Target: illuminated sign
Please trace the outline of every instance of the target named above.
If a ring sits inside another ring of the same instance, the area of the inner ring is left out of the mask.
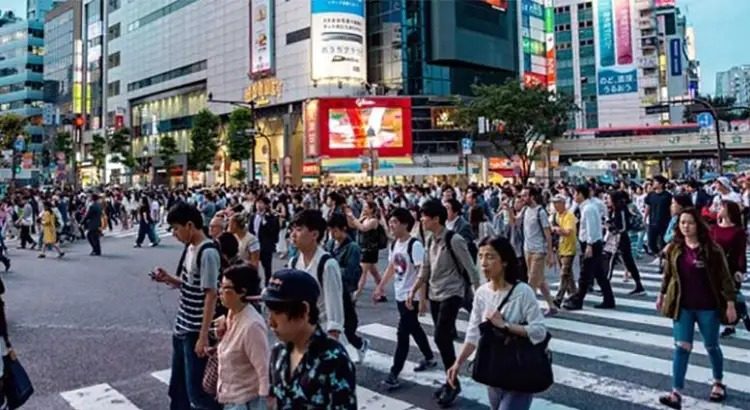
[[[275,98],[277,99],[281,97],[283,89],[283,82],[275,78],[264,78],[252,82],[245,90],[244,95],[244,101],[249,102],[254,101],[259,106],[266,105],[271,103],[271,98]]]
[[[446,107],[442,108],[432,108],[431,112],[432,124],[433,129],[454,129],[458,126],[455,121],[455,117],[457,112],[456,108],[450,107]]]
[[[638,92],[638,70],[635,64],[632,19],[634,14],[632,0],[601,0],[594,3],[595,29],[595,42],[598,46],[597,50],[597,86],[598,94],[603,96]]]
[[[361,82],[366,80],[365,11],[365,5],[364,0],[311,0],[311,43],[312,81],[334,81],[343,80]]]
[[[508,7],[508,0],[482,0],[486,3],[490,5],[494,8],[503,11],[507,11]]]
[[[360,156],[369,147],[376,148],[380,157],[398,157],[411,155],[412,149],[411,120],[411,102],[409,98],[371,98],[366,105],[357,104],[357,99],[347,98],[319,99],[319,114],[318,119],[320,150],[321,155],[333,158],[351,158]]]
[[[268,73],[273,71],[273,56],[274,44],[273,25],[274,17],[273,10],[274,1],[270,0],[251,0],[250,50],[251,62],[251,67],[250,74],[254,76]]]
[[[655,0],[654,5],[656,8],[669,7],[674,7],[676,3],[676,0]]]
[[[304,161],[302,167],[302,176],[319,176],[321,172],[321,168],[320,164],[316,161]]]
[[[304,142],[303,149],[305,158],[316,157],[320,155],[319,136],[319,125],[318,121],[319,111],[319,104],[318,100],[312,100],[310,101],[306,101],[303,108],[304,114],[303,118],[304,124]]]

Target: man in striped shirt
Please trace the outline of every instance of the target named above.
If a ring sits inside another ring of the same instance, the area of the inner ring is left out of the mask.
[[[196,207],[182,203],[176,205],[168,214],[167,221],[171,227],[176,238],[185,245],[176,276],[169,275],[164,269],[157,267],[152,275],[155,281],[165,283],[180,290],[180,298],[173,338],[173,354],[169,393],[171,401],[170,410],[212,410],[220,408],[217,402],[202,390],[202,381],[207,360],[206,350],[209,346],[209,328],[214,316],[217,300],[217,291],[220,262],[219,252],[213,241],[204,235],[202,215]]]

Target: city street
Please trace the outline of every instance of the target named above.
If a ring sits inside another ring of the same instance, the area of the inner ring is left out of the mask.
[[[64,260],[38,259],[36,252],[18,250],[11,244],[12,270],[3,276],[7,290],[5,296],[11,339],[37,390],[24,409],[39,410],[162,410],[168,408],[167,386],[171,349],[171,329],[176,307],[177,293],[151,281],[147,274],[156,264],[174,270],[181,248],[169,234],[162,232],[163,244],[156,248],[133,249],[134,232],[109,234],[103,241],[103,257],[90,257],[85,241],[68,247]],[[546,322],[554,337],[550,345],[554,356],[555,386],[534,400],[533,409],[633,409],[660,408],[658,397],[671,386],[671,321],[655,313],[654,302],[659,281],[656,266],[643,262],[642,266],[649,297],[624,297],[633,284],[623,284],[620,270],[613,279],[618,305],[617,310],[596,310],[591,307],[602,300],[592,293],[583,311],[562,313]],[[367,296],[359,302],[360,332],[371,340],[371,350],[364,363],[356,368],[360,409],[427,409],[438,408],[430,397],[443,377],[442,370],[414,374],[410,368],[421,358],[414,347],[402,376],[403,388],[389,394],[378,385],[387,374],[395,347],[397,315],[394,302],[374,306]],[[729,395],[724,407],[707,402],[711,369],[703,344],[696,342],[687,376],[684,405],[688,409],[750,409],[750,334],[743,329],[733,339],[722,341],[725,377]],[[465,370],[458,409],[478,409],[487,407],[486,388],[472,381]],[[466,328],[466,315],[462,313],[457,326],[460,333]],[[429,335],[433,332],[431,320],[424,316],[422,322]]]

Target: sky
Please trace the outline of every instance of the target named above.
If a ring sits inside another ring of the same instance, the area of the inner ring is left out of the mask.
[[[750,0],[677,0],[677,4],[687,16],[688,24],[694,27],[696,35],[696,48],[701,70],[701,82],[700,86],[702,94],[713,94],[715,90],[715,78],[717,72],[727,70],[735,65],[750,64],[750,31]],[[18,16],[25,16],[26,0],[0,0],[0,10],[12,9]]]

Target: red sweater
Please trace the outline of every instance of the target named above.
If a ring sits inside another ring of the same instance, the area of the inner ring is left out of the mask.
[[[734,275],[735,272],[745,272],[747,265],[746,255],[747,237],[743,228],[738,226],[730,227],[723,227],[716,225],[711,227],[711,236],[716,243],[723,249],[726,255],[730,274]]]

